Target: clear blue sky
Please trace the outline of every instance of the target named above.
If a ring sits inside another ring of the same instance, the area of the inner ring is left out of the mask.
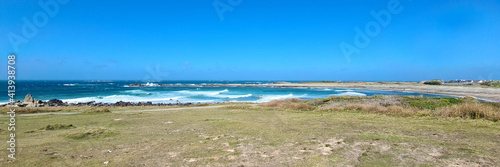
[[[226,0],[218,0],[227,6],[218,9],[233,9],[222,14],[223,21],[219,16],[212,0],[105,1],[89,0],[71,0],[65,4],[58,4],[58,11],[50,15],[36,1],[28,0],[0,1],[0,53],[5,57],[0,76],[6,78],[7,54],[16,52],[18,79],[48,80],[55,79],[82,80],[103,79],[107,80],[157,78],[169,80],[393,80],[460,79],[500,79],[500,1],[484,0],[439,0],[400,0],[400,13],[391,15],[389,25],[380,27],[380,32],[370,38],[370,43],[347,58],[339,45],[343,42],[353,46],[356,33],[354,26],[365,30],[365,25],[376,20],[369,12],[388,9],[389,0],[351,0],[347,1],[321,0],[302,1],[288,0],[244,0],[239,4],[231,4]],[[24,18],[33,24],[33,16],[38,19],[37,33],[31,37],[23,36]],[[23,37],[24,41],[14,50],[10,33]]]

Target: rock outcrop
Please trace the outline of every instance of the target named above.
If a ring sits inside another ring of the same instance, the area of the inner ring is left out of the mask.
[[[27,106],[25,107],[38,107],[40,106],[39,101],[35,99],[29,94],[27,94],[23,102],[21,103]]]
[[[167,106],[180,105],[184,106],[193,105],[193,103],[182,103],[178,101],[175,103],[163,103],[141,102],[136,102],[138,103],[121,101],[114,103],[105,103],[93,101],[86,102],[70,103],[61,101],[63,100],[56,99],[52,99],[48,101],[37,100],[34,98],[29,94],[28,94],[23,101],[18,101],[6,104],[0,105],[0,107],[44,107],[55,106],[53,107],[60,106],[89,106],[98,107],[115,106],[119,107],[138,106]]]
[[[65,106],[65,104],[62,100],[56,99],[52,99],[47,102],[48,106]]]

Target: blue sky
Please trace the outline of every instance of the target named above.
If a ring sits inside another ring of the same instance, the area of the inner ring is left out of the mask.
[[[399,0],[400,13],[394,14],[390,13],[391,19],[385,27],[379,24],[370,12],[388,11],[388,4],[398,3],[391,0],[358,0],[342,1],[322,0],[302,1],[278,0],[274,1],[258,0],[242,0],[239,4],[224,0],[218,0],[220,10],[232,8],[222,14],[222,21],[212,0],[104,1],[90,0],[86,1],[66,0],[57,3],[58,12],[47,13],[38,1],[24,0],[0,1],[0,50],[6,61],[9,53],[17,53],[17,79],[50,80],[111,80],[154,79],[177,80],[385,80],[415,81],[438,78],[447,79],[500,79],[500,1],[452,0],[433,1],[429,0]],[[354,40],[356,36],[355,26],[365,31],[365,26],[374,21],[381,27],[365,47],[356,47]],[[343,42],[358,48],[359,52],[346,56],[339,45]],[[38,30],[32,37],[23,35],[23,29],[26,25],[24,18]],[[3,70],[0,76],[7,78],[6,62],[0,64]],[[11,41],[19,42],[15,51]],[[54,0],[41,0],[41,2],[57,2]],[[14,38],[12,34],[25,39]],[[55,9],[52,5],[49,10]]]

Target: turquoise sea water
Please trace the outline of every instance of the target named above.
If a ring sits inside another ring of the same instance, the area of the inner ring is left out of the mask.
[[[108,103],[112,103],[120,101],[137,102],[169,103],[206,102],[206,103],[232,101],[245,102],[265,102],[278,99],[295,98],[305,99],[322,98],[330,96],[340,96],[344,95],[359,96],[388,95],[402,95],[415,96],[438,97],[445,97],[447,96],[419,93],[357,89],[335,88],[279,88],[257,87],[182,87],[182,85],[224,84],[272,84],[272,81],[157,81],[151,83],[160,84],[174,84],[181,85],[181,87],[128,87],[129,84],[135,83],[146,84],[146,81],[16,81],[16,100],[23,100],[26,94],[31,94],[35,99],[48,100],[56,98],[68,102],[87,102],[92,101]],[[7,88],[7,81],[0,84],[5,88],[3,92],[4,96],[1,96],[0,103],[8,103]]]

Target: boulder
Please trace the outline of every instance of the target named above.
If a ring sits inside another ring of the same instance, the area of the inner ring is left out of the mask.
[[[24,105],[26,105],[26,107],[39,107],[39,101],[35,99],[29,94],[27,94],[23,102],[21,103]]]
[[[65,104],[62,100],[56,99],[52,99],[47,102],[48,106],[65,106]]]
[[[138,87],[143,86],[141,84],[137,83],[132,83],[134,84],[130,84],[129,87]]]

